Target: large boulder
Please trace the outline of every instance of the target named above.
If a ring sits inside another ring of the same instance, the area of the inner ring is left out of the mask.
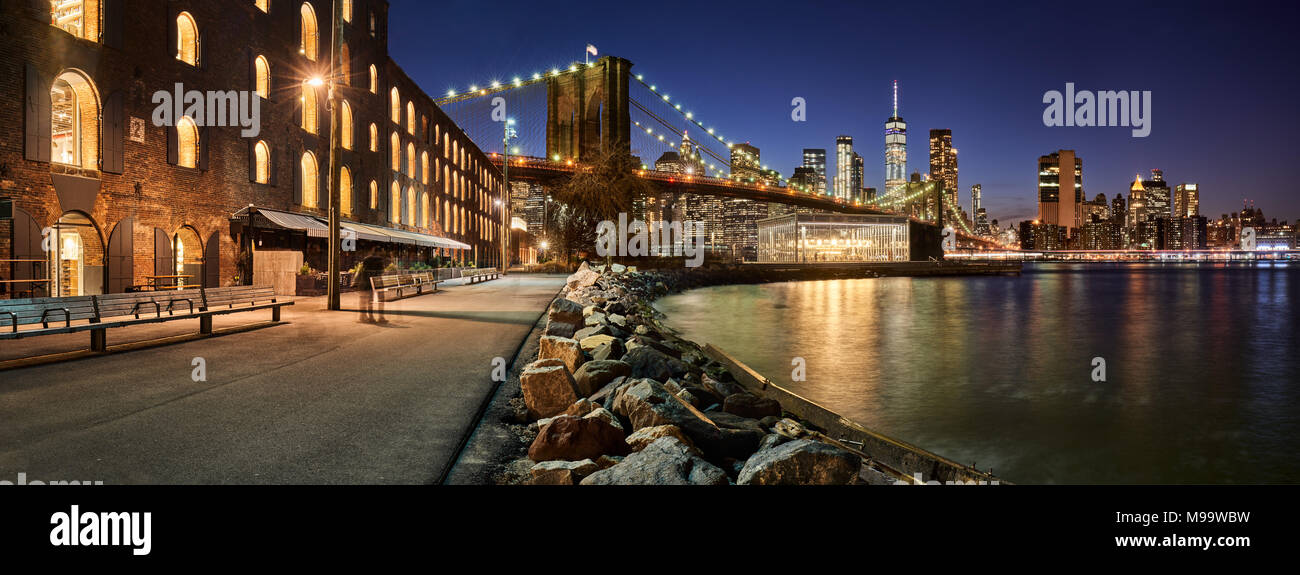
[[[600,346],[617,340],[616,338],[610,335],[600,334],[602,335],[594,335],[578,340],[580,348],[585,352],[592,353]]]
[[[597,463],[589,459],[578,461],[546,461],[535,464],[530,470],[531,479],[526,483],[536,485],[574,485],[591,474],[600,469]]]
[[[535,461],[548,461],[555,460],[578,461],[585,459],[595,459],[603,455],[622,455],[630,452],[622,431],[600,417],[585,417],[559,416],[541,427],[528,452],[529,458]]]
[[[633,348],[629,346],[627,351],[620,359],[632,366],[632,377],[653,379],[659,381],[665,381],[674,377],[680,377],[686,374],[688,370],[687,366],[678,360],[648,346],[640,346]]]
[[[571,290],[576,290],[594,285],[601,275],[589,267],[586,262],[582,263],[577,271],[568,278],[565,285]]]
[[[606,324],[601,325],[581,328],[574,332],[572,338],[580,341],[589,337],[597,335],[614,335],[613,327]]]
[[[626,385],[616,390],[613,395],[613,411],[627,418],[635,431],[648,427],[671,425],[678,427],[712,460],[718,460],[722,457],[746,458],[756,451],[764,432],[748,429],[721,429],[706,415],[684,400],[669,392],[662,384],[650,379],[642,379],[631,385]]]
[[[622,358],[626,351],[624,346],[621,340],[614,339],[598,347],[592,351],[592,357],[596,360],[618,360]]]
[[[617,378],[630,375],[631,367],[625,362],[614,360],[594,360],[585,363],[578,370],[575,375],[576,388],[581,396],[589,397]]]
[[[762,426],[759,420],[747,418],[726,412],[710,411],[705,414],[720,428],[753,430],[766,433],[767,429]]]
[[[724,399],[723,411],[743,417],[757,420],[765,417],[774,416],[779,417],[782,413],[781,405],[777,401],[767,398],[759,397],[749,393],[731,394]]]
[[[540,340],[539,353],[539,359],[557,358],[563,360],[571,373],[575,373],[583,362],[582,351],[578,342],[572,339],[553,336],[542,336]]]
[[[746,393],[746,390],[741,386],[733,381],[727,381],[712,377],[706,373],[702,379],[702,385],[711,390],[718,396],[724,398],[735,394]]]
[[[749,458],[737,478],[737,484],[770,485],[843,485],[852,482],[859,472],[861,462],[857,456],[843,449],[821,442],[804,439],[798,439],[759,451]]]
[[[672,437],[661,437],[638,452],[629,455],[616,465],[593,473],[581,481],[581,485],[728,485],[728,478],[724,471],[694,454],[691,447]]]
[[[575,334],[575,325],[568,323],[548,320],[542,335],[549,336],[553,336],[567,338],[573,338]]]
[[[626,342],[627,349],[630,351],[638,347],[645,346],[653,348],[676,359],[680,359],[681,355],[681,351],[657,339],[646,336],[638,335],[633,335]]]
[[[625,441],[630,447],[633,452],[640,451],[662,437],[673,437],[688,446],[694,448],[693,442],[683,433],[681,429],[673,425],[659,425],[661,426],[646,427],[638,430],[626,438]]]
[[[548,309],[548,321],[550,322],[570,324],[576,327],[582,325],[583,315],[582,316],[583,308],[580,304],[565,298],[557,298],[552,303]]]
[[[521,374],[520,379],[523,396],[530,417],[535,418],[551,417],[563,412],[578,399],[576,384],[567,367],[563,365],[539,365],[535,362],[524,369]]]

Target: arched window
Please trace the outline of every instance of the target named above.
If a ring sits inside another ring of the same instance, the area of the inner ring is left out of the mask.
[[[393,123],[400,125],[401,121],[401,108],[400,95],[398,89],[395,87],[391,89],[390,94],[391,119]]]
[[[69,71],[58,76],[53,83],[50,91],[51,105],[51,128],[52,162],[92,169],[97,169],[100,131],[100,112],[97,93],[91,81],[79,72]]]
[[[270,149],[268,144],[264,141],[259,141],[254,145],[255,165],[254,182],[264,184],[269,183],[270,179]]]
[[[101,9],[99,0],[65,0],[60,2],[50,2],[50,23],[55,26],[64,30],[76,37],[94,41],[100,41],[100,27],[101,20],[99,16]]]
[[[429,156],[427,150],[421,154],[421,180],[423,184],[427,186],[429,182]]]
[[[351,108],[347,101],[342,101],[340,131],[343,149],[352,150],[354,145],[353,117]]]
[[[400,187],[397,181],[393,181],[391,185],[390,197],[390,221],[393,223],[400,223],[400,213],[402,205]]]
[[[317,134],[319,126],[317,112],[318,103],[316,89],[308,83],[302,84],[302,94],[300,98],[301,106],[301,128],[306,131],[312,134]]]
[[[407,207],[407,211],[405,221],[404,223],[414,226],[416,222],[416,218],[417,200],[414,188],[408,187],[406,191]]]
[[[346,166],[340,167],[340,176],[338,189],[340,194],[340,207],[341,213],[351,215],[353,211],[353,181],[350,169]]]
[[[373,210],[378,209],[378,186],[376,180],[371,180],[369,187],[369,207]]]
[[[339,74],[343,84],[349,86],[351,85],[351,66],[350,51],[347,43],[345,42],[341,45],[339,69]]]
[[[376,124],[372,123],[369,126],[369,131],[370,139],[369,150],[372,152],[379,152],[379,147],[378,132]]]
[[[304,2],[301,7],[301,25],[300,54],[304,55],[308,60],[316,61],[318,56],[319,37],[318,33],[316,16],[314,10],[309,3]]]
[[[342,0],[342,6],[343,20],[348,23],[352,22],[353,6],[353,0]]]
[[[269,6],[270,0],[255,0],[255,7],[261,11],[265,13],[269,13]]]
[[[264,55],[259,55],[255,61],[255,91],[260,98],[269,99],[270,89],[270,77],[269,62]]]
[[[194,120],[187,116],[182,118],[176,123],[177,143],[177,165],[184,167],[193,168],[197,167],[198,152],[200,144],[198,127]]]
[[[401,172],[401,149],[400,138],[397,132],[393,132],[390,138],[390,143],[392,170],[395,172]]]
[[[429,193],[423,192],[421,198],[421,211],[420,226],[427,229],[429,226],[430,212],[429,214],[430,206]]]
[[[378,74],[377,67],[373,64],[369,66],[369,79],[370,77],[369,91],[373,94],[378,94]]]
[[[415,133],[415,112],[413,102],[408,101],[407,106],[407,130],[409,134],[414,135]]]
[[[443,158],[451,160],[450,151],[450,144],[449,133],[444,133],[443,136],[442,146],[443,150]]]
[[[413,178],[416,165],[416,153],[413,143],[407,143],[407,159],[406,172],[407,176]]]
[[[176,52],[176,59],[196,67],[199,63],[200,47],[200,39],[196,22],[188,12],[181,12],[178,16],[176,22],[177,29],[176,34],[177,43]]]
[[[318,203],[317,191],[319,179],[318,166],[314,154],[310,152],[305,152],[301,158],[300,167],[301,204],[306,207],[316,207]]]

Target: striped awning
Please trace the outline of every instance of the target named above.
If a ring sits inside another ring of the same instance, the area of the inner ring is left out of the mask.
[[[257,213],[262,215],[275,224],[286,229],[305,231],[309,237],[319,237],[324,238],[329,236],[329,227],[316,218],[311,216],[262,208],[258,208]]]
[[[427,234],[349,221],[340,221],[340,227],[355,233],[357,239],[363,240],[449,249],[473,249],[470,245],[451,239]],[[275,225],[286,229],[304,231],[309,237],[328,238],[329,228],[326,220],[316,216],[250,206],[235,213],[234,216],[241,216],[253,211],[264,216]]]

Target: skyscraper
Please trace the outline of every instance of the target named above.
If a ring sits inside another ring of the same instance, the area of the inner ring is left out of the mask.
[[[1158,218],[1167,218],[1172,217],[1173,211],[1171,191],[1164,179],[1162,169],[1151,169],[1152,176],[1150,180],[1143,180],[1144,195],[1146,199],[1146,218],[1150,220]]]
[[[1135,180],[1130,189],[1128,212],[1128,227],[1134,228],[1141,222],[1146,222],[1146,206],[1145,191],[1139,174],[1135,176]]]
[[[856,194],[851,185],[852,160],[853,154],[853,137],[841,134],[836,140],[836,174],[834,178],[834,196],[839,199],[849,201],[851,194]]]
[[[826,183],[826,153],[825,149],[803,149],[803,166],[813,170],[814,176],[810,191],[814,193],[825,194],[827,190]]]
[[[852,167],[850,173],[850,181],[849,185],[850,201],[855,200],[863,202],[869,201],[865,198],[864,179],[864,160],[862,156],[855,151],[852,156]]]
[[[737,143],[731,147],[731,177],[733,181],[744,183],[759,183],[762,179],[760,156],[760,149],[748,143]]]
[[[1039,222],[1046,224],[1056,225],[1065,228],[1067,236],[1082,225],[1083,188],[1082,183],[1082,160],[1076,156],[1074,150],[1060,150],[1049,155],[1040,157],[1038,163]]]
[[[897,81],[893,85],[893,114],[887,121],[885,125],[885,188],[882,193],[887,194],[893,189],[907,183],[907,162],[906,139],[907,126],[904,120],[898,114]]]
[[[1199,191],[1197,183],[1184,183],[1178,185],[1175,190],[1174,217],[1192,217],[1199,216]]]
[[[971,187],[972,207],[972,213],[975,223],[975,232],[977,235],[984,236],[990,235],[990,227],[987,217],[987,213],[982,205],[982,184],[976,184]]]
[[[931,129],[930,134],[930,171],[931,179],[939,181],[943,187],[945,208],[954,212],[958,211],[958,180],[957,151],[952,144],[952,135],[950,129]]]

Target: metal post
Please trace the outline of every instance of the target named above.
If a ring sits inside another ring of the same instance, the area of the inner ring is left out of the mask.
[[[339,124],[341,120],[341,107],[337,92],[335,75],[341,56],[342,27],[343,19],[342,3],[338,0],[333,0],[333,7],[330,69],[328,77],[330,112],[330,141],[328,191],[329,195],[328,279],[327,296],[327,305],[329,310],[336,311],[341,309],[340,298],[340,261],[341,256],[340,223],[340,192],[339,188],[340,170],[339,147],[340,143]]]

